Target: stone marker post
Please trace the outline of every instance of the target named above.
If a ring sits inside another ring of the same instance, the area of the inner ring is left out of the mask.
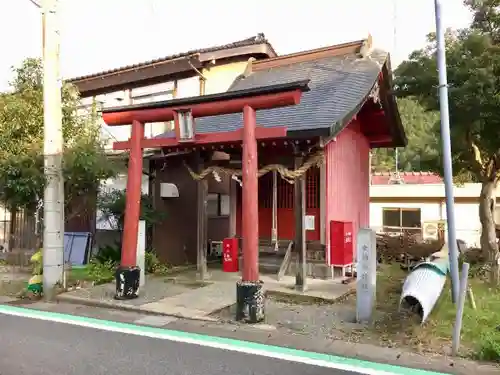
[[[374,307],[376,300],[376,274],[377,270],[376,251],[376,236],[374,231],[368,228],[360,228],[357,235],[357,264],[356,268],[357,274],[357,291],[356,318],[358,323],[368,323],[372,321]]]
[[[139,223],[138,234],[137,251],[137,255],[136,257],[137,261],[137,265],[140,269],[140,275],[139,286],[142,287],[145,285],[145,263],[146,241],[146,223],[144,220],[140,220]]]

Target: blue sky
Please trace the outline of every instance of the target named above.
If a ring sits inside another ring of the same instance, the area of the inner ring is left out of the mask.
[[[434,0],[314,0],[302,1],[286,0],[254,0],[250,2],[230,0],[182,0],[59,0],[61,24],[61,71],[65,78],[96,72],[192,49],[227,43],[264,32],[277,51],[282,54],[364,38],[370,32],[373,36],[375,45],[391,52],[395,63],[401,62],[412,50],[422,47],[427,33],[434,30]],[[20,63],[26,57],[39,56],[41,51],[41,12],[28,0],[0,0],[0,31],[2,36],[3,55],[0,61],[0,90],[5,89],[11,76],[10,66]],[[444,26],[457,28],[464,27],[470,22],[470,15],[460,0],[442,0]]]

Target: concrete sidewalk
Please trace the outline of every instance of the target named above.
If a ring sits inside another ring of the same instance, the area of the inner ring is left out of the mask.
[[[235,303],[236,287],[233,283],[225,282],[216,283],[200,288],[195,289],[172,297],[165,298],[159,301],[145,304],[141,306],[144,310],[167,315],[188,317],[194,319],[204,320],[215,311],[228,307]]]
[[[196,282],[196,272],[192,270],[170,278],[148,277],[145,287],[141,291],[139,298],[132,300],[120,301],[114,300],[114,284],[108,284],[87,289],[82,289],[61,294],[57,297],[59,301],[149,314],[173,316],[179,318],[210,321],[221,320],[210,315],[216,312],[234,305],[236,301],[236,282],[241,278],[238,273],[227,273],[217,270],[211,270],[210,281],[204,282]],[[349,294],[353,291],[354,284],[344,285],[340,281],[330,280],[308,279],[309,286],[307,292],[300,292],[294,289],[294,277],[285,277],[279,281],[269,275],[262,275],[261,279],[264,283],[264,289],[267,295],[277,295],[282,298],[298,301],[306,300],[316,302],[333,303]]]

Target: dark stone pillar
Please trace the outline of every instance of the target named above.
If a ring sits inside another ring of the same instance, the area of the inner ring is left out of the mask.
[[[120,300],[124,300],[133,299],[138,297],[139,288],[140,272],[140,267],[119,266],[116,271],[115,275],[116,285],[116,292],[115,299]]]
[[[258,323],[263,321],[265,316],[265,296],[263,288],[263,281],[242,281],[237,281],[237,292],[236,315],[236,321],[243,321],[247,323]]]

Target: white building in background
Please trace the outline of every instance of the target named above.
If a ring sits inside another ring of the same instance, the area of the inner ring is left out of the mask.
[[[446,221],[446,201],[444,185],[439,177],[428,173],[417,173],[401,173],[402,183],[398,184],[393,181],[389,182],[382,174],[374,175],[370,189],[370,226],[374,229],[381,232],[399,232],[403,230],[408,230],[423,234],[423,238],[436,238],[436,224],[440,221]],[[461,186],[454,186],[457,239],[463,240],[470,246],[479,247],[481,230],[478,207],[481,184],[475,183],[468,183]],[[496,207],[496,222],[500,224],[500,205]]]

